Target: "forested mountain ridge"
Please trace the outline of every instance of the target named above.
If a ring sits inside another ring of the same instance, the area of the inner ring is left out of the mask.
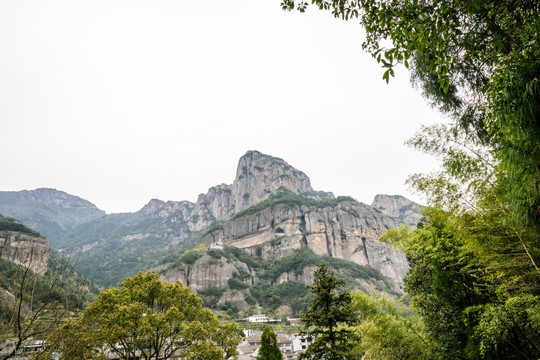
[[[99,209],[93,204],[88,201],[76,196],[71,195],[59,190],[47,188],[41,188],[33,190],[13,191],[0,191],[0,213],[18,219],[23,222],[29,227],[38,231],[44,235],[52,244],[57,249],[62,247],[60,241],[67,233],[75,228],[79,225],[96,219],[105,215],[104,211]]]

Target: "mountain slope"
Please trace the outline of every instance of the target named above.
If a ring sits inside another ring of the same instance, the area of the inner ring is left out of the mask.
[[[265,313],[271,312],[282,315],[299,315],[306,310],[311,294],[305,284],[313,284],[315,267],[322,263],[327,264],[339,277],[344,279],[350,289],[358,289],[368,292],[387,292],[399,295],[391,281],[372,267],[359,265],[342,259],[318,255],[308,248],[297,249],[290,254],[278,259],[266,260],[248,253],[238,248],[226,246],[221,249],[214,248],[209,250],[200,249],[188,251],[173,264],[161,272],[160,276],[163,280],[172,282],[178,280],[194,289],[204,299],[205,305],[214,309],[225,310],[235,317],[237,312],[241,311],[243,316],[262,308]]]
[[[309,199],[281,187],[279,192],[263,202],[249,209],[236,215],[205,236],[202,241],[208,245],[215,243],[241,248],[253,255],[266,259],[283,257],[299,249],[308,248],[318,255],[343,259],[362,265],[369,265],[391,279],[397,290],[401,286],[404,275],[409,269],[404,255],[393,250],[390,245],[378,241],[379,237],[388,230],[399,226],[399,220],[387,216],[366,205],[347,197],[340,197],[336,199],[316,200]]]
[[[58,190],[45,188],[41,188],[36,190],[10,191],[0,191],[0,213],[21,220],[29,227],[38,231],[50,240],[52,244],[55,248],[63,248],[62,240],[67,233],[79,225],[98,218],[104,216],[105,212],[99,209],[93,204],[85,200]]]

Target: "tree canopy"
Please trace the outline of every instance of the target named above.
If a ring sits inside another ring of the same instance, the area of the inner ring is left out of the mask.
[[[267,326],[263,329],[263,331],[261,338],[261,346],[258,353],[257,360],[283,360],[283,356],[279,348],[276,335],[271,327]]]
[[[137,358],[150,359],[190,358],[219,359],[228,358],[236,355],[236,347],[240,340],[237,326],[233,324],[221,325],[214,314],[210,310],[202,308],[202,300],[187,287],[178,282],[173,284],[162,282],[154,271],[145,274],[141,273],[122,282],[119,288],[111,288],[102,292],[88,307],[79,321],[67,324],[59,333],[63,358],[98,358],[107,352],[111,352],[123,359]]]
[[[538,261],[539,257],[538,239],[533,228],[508,220],[510,209],[503,200],[506,185],[492,148],[479,146],[469,137],[439,125],[425,129],[410,141],[411,145],[442,158],[442,169],[429,175],[413,175],[409,182],[419,190],[426,193],[431,206],[425,211],[423,219],[414,230],[406,229],[388,231],[383,238],[403,245],[411,269],[405,279],[405,289],[411,298],[411,304],[423,318],[427,332],[434,340],[434,353],[438,359],[531,359],[540,357],[538,342],[540,338],[540,298]]]
[[[429,175],[414,175],[408,182],[426,196],[430,205],[417,229],[392,230],[386,237],[404,247],[411,268],[405,280],[405,289],[411,297],[411,303],[419,312],[434,343],[434,357],[440,359],[535,359],[540,357],[540,321],[540,98],[540,2],[530,0],[425,0],[311,0],[312,4],[342,19],[359,21],[366,31],[363,47],[384,67],[383,77],[387,83],[400,63],[410,70],[412,81],[421,88],[428,101],[455,121],[452,127],[437,126],[426,128],[408,144],[442,159],[442,169]],[[283,9],[304,11],[309,3],[305,1],[283,0]]]
[[[353,307],[359,315],[360,324],[356,328],[358,335],[358,340],[353,351],[366,360],[382,360],[386,359],[399,360],[415,359],[420,360],[427,360],[432,358],[432,342],[425,330],[425,326],[421,317],[413,312],[396,298],[390,298],[385,295],[368,294],[356,291],[352,293],[353,299]]]

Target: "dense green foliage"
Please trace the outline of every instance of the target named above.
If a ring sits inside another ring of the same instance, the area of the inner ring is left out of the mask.
[[[283,360],[283,356],[278,346],[277,337],[272,328],[268,326],[264,328],[261,338],[261,345],[257,356],[257,360]]]
[[[0,290],[6,290],[13,294],[19,288],[24,277],[26,276],[24,296],[23,301],[36,307],[40,307],[50,303],[54,304],[54,307],[60,307],[72,311],[77,311],[83,309],[89,301],[93,300],[98,293],[97,288],[89,281],[75,272],[72,265],[65,259],[55,252],[50,250],[47,272],[42,276],[35,274],[30,270],[27,270],[21,266],[0,258]],[[13,314],[13,307],[4,301],[4,297],[0,297],[0,318],[5,321],[10,319]]]
[[[80,311],[97,295],[97,289],[90,283],[75,273],[72,266],[58,254],[51,250],[49,254],[48,267],[46,273],[42,275],[35,273],[28,268],[0,258],[0,344],[7,339],[12,339],[14,345],[8,353],[4,353],[2,358],[12,358],[26,341],[33,339],[44,339],[75,312]]]
[[[343,19],[359,19],[367,34],[363,46],[386,68],[383,78],[388,81],[398,63],[411,69],[413,81],[420,86],[426,98],[442,112],[456,121],[452,130],[439,127],[426,129],[426,136],[421,135],[410,141],[413,146],[441,158],[442,170],[430,175],[414,175],[410,183],[425,195],[432,208],[426,211],[425,219],[415,231],[395,231],[388,235],[404,245],[411,268],[406,280],[406,290],[411,294],[411,303],[419,311],[434,342],[434,358],[441,359],[539,359],[540,312],[540,136],[540,7],[537,1],[520,0],[422,1],[381,0],[311,0],[313,4]],[[284,0],[282,8],[304,11],[308,5],[305,1]]]
[[[311,0],[320,9],[330,10],[334,16],[345,19],[358,19],[367,31],[363,46],[386,68],[384,77],[387,81],[394,72],[395,65],[402,64],[411,69],[413,81],[421,87],[426,98],[460,125],[455,131],[474,134],[475,138],[490,147],[500,167],[500,199],[508,209],[505,220],[528,229],[540,238],[540,125],[540,42],[537,37],[540,32],[540,9],[538,2],[525,0],[417,1],[383,0]],[[284,0],[282,4],[283,8],[305,10],[307,1]]]
[[[343,289],[345,282],[336,278],[329,268],[325,265],[320,265],[316,270],[313,284],[308,287],[311,291],[313,296],[309,307],[302,317],[303,329],[302,333],[307,335],[311,342],[307,350],[300,355],[300,359],[324,359],[331,360],[352,359],[354,345],[356,341],[355,333],[352,327],[358,323],[352,303],[351,294]]]
[[[311,295],[305,284],[293,281],[289,281],[276,285],[272,285],[266,282],[259,282],[249,288],[250,293],[260,306],[271,311],[275,311],[279,307],[283,305],[290,305],[293,316],[299,315],[307,309]]]
[[[109,351],[123,359],[127,359],[139,357],[145,359],[195,358],[208,359],[223,359],[237,354],[236,347],[240,340],[238,327],[234,324],[221,325],[213,313],[202,307],[202,300],[187,287],[182,286],[178,281],[174,284],[161,282],[156,273],[149,272],[145,274],[141,273],[122,282],[120,288],[110,288],[104,291],[85,310],[83,315],[76,323],[69,323],[49,340],[54,344],[50,350],[60,350],[63,358],[81,357],[80,353],[85,353],[86,358],[99,358],[105,351]]]
[[[474,225],[475,219],[456,216],[441,210],[431,209],[426,213],[426,221],[420,228],[406,235],[401,234],[401,241],[406,244],[406,252],[411,268],[406,278],[406,289],[411,297],[411,303],[423,317],[428,332],[436,340],[434,351],[437,359],[474,359],[497,358],[512,359],[535,358],[540,355],[537,341],[540,337],[540,299],[537,293],[537,282],[529,283],[529,275],[520,271],[524,264],[519,262],[519,254],[508,252],[483,256],[483,252],[488,253],[487,249],[475,249],[476,246],[468,233]],[[498,268],[492,270],[494,256],[507,259],[497,264]],[[494,228],[487,231],[498,231]],[[490,240],[485,236],[483,240]]]
[[[148,270],[166,255],[168,250],[171,239],[185,232],[191,234],[186,227],[186,222],[180,221],[173,216],[164,219],[160,218],[136,219],[137,214],[113,214],[82,225],[70,234],[71,241],[69,250],[78,248],[88,243],[88,239],[99,239],[100,245],[81,256],[77,264],[77,270],[95,281],[98,286],[105,287],[118,284],[127,277],[132,276],[138,272]]]
[[[380,296],[367,294],[359,292],[353,292],[353,307],[358,314],[360,323],[356,328],[358,341],[355,345],[354,352],[358,357],[371,360],[383,360],[387,359],[398,360],[406,360],[410,359],[421,360],[432,359],[432,346],[429,336],[425,330],[425,326],[422,319],[418,314],[412,313],[410,309],[401,303],[395,298],[390,298],[384,295]]]
[[[414,175],[409,182],[428,196],[431,207],[426,210],[424,219],[415,230],[402,229],[391,231],[384,236],[403,245],[411,268],[405,280],[406,290],[411,297],[411,303],[423,318],[427,332],[433,340],[434,356],[439,359],[487,359],[494,358],[515,359],[538,358],[540,354],[538,343],[540,336],[540,292],[538,287],[540,272],[537,265],[540,257],[536,228],[512,221],[511,208],[504,200],[507,185],[503,166],[498,163],[493,149],[480,146],[470,137],[452,131],[442,126],[429,127],[410,141],[411,145],[439,157],[442,161],[442,170],[428,175]]]

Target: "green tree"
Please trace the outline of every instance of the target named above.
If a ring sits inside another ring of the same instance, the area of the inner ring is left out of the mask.
[[[442,158],[443,170],[431,176],[416,175],[410,182],[426,195],[432,207],[426,211],[424,222],[414,231],[395,231],[388,236],[398,238],[404,246],[411,268],[406,280],[406,288],[436,343],[435,352],[439,359],[486,358],[503,359],[535,359],[539,357],[540,269],[540,100],[540,7],[538,1],[518,0],[422,1],[404,0],[311,0],[316,6],[346,20],[358,18],[367,31],[363,47],[385,67],[383,77],[387,82],[399,63],[411,70],[412,80],[422,88],[425,97],[442,112],[456,121],[452,131],[431,129],[433,136],[413,139],[413,145]],[[308,5],[307,1],[283,0],[282,8],[304,11]]]
[[[343,289],[345,281],[336,278],[327,265],[322,264],[317,267],[313,284],[307,287],[313,292],[313,298],[308,309],[301,318],[304,328],[302,333],[307,335],[311,342],[306,352],[301,354],[301,359],[320,359],[335,360],[352,358],[351,352],[354,346],[355,334],[352,328],[357,322],[357,317],[351,304],[352,300],[351,294]]]
[[[267,325],[263,330],[261,338],[261,346],[258,353],[257,360],[283,360],[283,356],[278,346],[277,337],[272,328]]]
[[[540,355],[540,349],[537,341],[540,337],[540,299],[535,288],[519,272],[515,273],[512,269],[524,265],[515,261],[511,253],[501,254],[501,249],[492,249],[499,258],[507,257],[507,262],[500,263],[497,270],[484,266],[492,261],[480,255],[470,235],[470,230],[476,230],[473,216],[457,216],[440,209],[430,208],[426,212],[424,221],[418,229],[401,236],[401,241],[404,245],[410,268],[405,280],[405,289],[411,297],[411,304],[422,315],[427,331],[435,341],[434,354],[437,359],[537,359]],[[485,238],[489,239],[489,232]]]
[[[173,284],[162,282],[155,272],[139,274],[122,282],[119,288],[111,288],[102,292],[93,303],[88,306],[81,319],[74,324],[67,324],[61,331],[79,333],[86,332],[86,336],[82,337],[80,342],[68,336],[59,349],[64,354],[77,353],[73,350],[100,348],[99,353],[111,352],[122,359],[128,359],[138,357],[145,359],[168,359],[178,357],[192,359],[198,358],[211,359],[220,359],[236,356],[236,347],[240,340],[238,329],[234,324],[220,325],[215,315],[207,309],[202,308],[202,300],[187,287],[178,282]]]
[[[356,328],[359,340],[356,345],[355,350],[365,360],[383,360],[387,359],[398,360],[406,360],[410,359],[427,360],[431,358],[431,343],[421,317],[402,304],[395,298],[388,298],[384,295],[378,297],[376,294],[370,295],[360,292],[353,292],[353,307],[359,313],[360,323]]]
[[[534,229],[508,220],[510,209],[503,200],[505,191],[504,167],[499,166],[493,149],[483,147],[464,135],[441,126],[427,128],[409,142],[417,148],[439,157],[442,161],[442,169],[429,175],[413,175],[409,182],[427,196],[431,206],[424,212],[424,218],[415,230],[405,229],[389,231],[383,238],[395,241],[404,246],[410,269],[405,279],[405,289],[411,297],[411,303],[422,315],[427,331],[434,340],[434,353],[437,359],[532,359],[540,357],[540,348],[537,344],[540,337],[540,299],[538,261],[540,256]]]

